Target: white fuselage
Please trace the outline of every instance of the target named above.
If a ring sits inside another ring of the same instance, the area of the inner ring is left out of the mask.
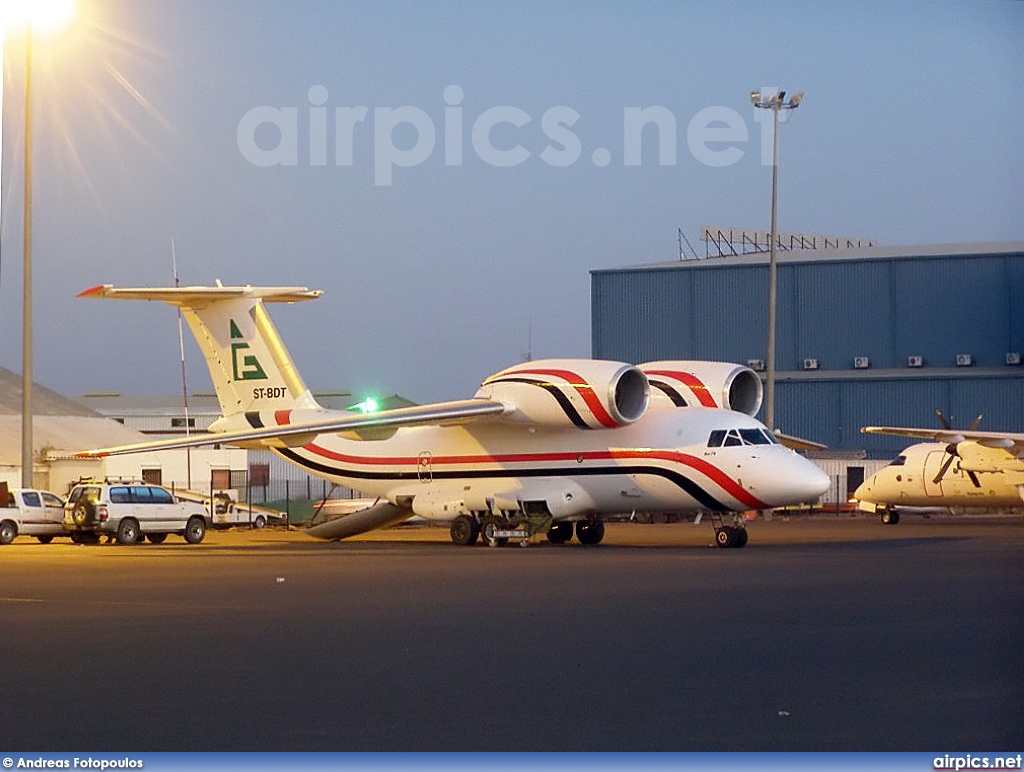
[[[940,481],[934,481],[947,455],[946,445],[942,443],[919,443],[906,448],[892,464],[882,468],[863,483],[854,494],[862,510],[875,511],[885,507],[951,507],[1012,508],[1024,506],[1019,486],[1008,483],[1004,475],[996,471],[976,474],[980,486],[975,486],[969,475],[960,469],[957,463],[952,464]]]
[[[524,502],[544,502],[556,520],[641,511],[747,511],[812,501],[830,487],[828,477],[804,458],[765,437],[763,443],[708,446],[713,430],[743,430],[756,439],[764,425],[744,414],[717,408],[653,409],[632,425],[606,430],[525,426],[507,422],[401,428],[382,439],[352,439],[324,433],[302,446],[277,450],[287,459],[331,481],[387,500],[430,519],[449,520],[461,513],[522,508]],[[250,426],[280,424],[311,420],[311,413],[297,411],[246,415]]]

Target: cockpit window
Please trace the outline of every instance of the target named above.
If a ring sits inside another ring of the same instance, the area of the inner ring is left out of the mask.
[[[743,429],[713,430],[710,434],[707,447],[728,447],[732,446],[777,444],[777,440],[769,433],[762,429],[755,428]]]
[[[752,445],[758,445],[771,444],[770,442],[761,429],[741,429],[740,434],[745,444]]]
[[[888,465],[893,466],[903,466],[906,462],[906,455],[899,455]]]

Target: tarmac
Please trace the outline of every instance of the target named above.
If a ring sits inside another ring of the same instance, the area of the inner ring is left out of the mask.
[[[746,548],[714,548],[711,524],[610,524],[603,545],[454,546],[443,528],[399,528],[329,544],[286,529],[213,531],[196,547],[172,536],[163,544],[76,546],[62,538],[46,546],[24,536],[0,550],[0,749],[7,751],[876,751],[1019,750],[1024,744],[1024,523],[1021,516],[905,517],[898,526],[882,526],[875,517],[815,515],[754,521]]]

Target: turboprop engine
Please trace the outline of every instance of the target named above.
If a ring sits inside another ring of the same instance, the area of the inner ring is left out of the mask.
[[[506,419],[553,427],[574,426],[585,429],[615,428],[633,423],[641,417],[647,409],[650,389],[647,377],[635,366],[615,361],[560,359],[531,361],[508,368],[486,379],[475,396],[499,401],[510,407]]]
[[[697,406],[724,408],[755,416],[760,408],[763,395],[763,387],[760,377],[750,368],[732,363],[704,361],[658,361],[638,365],[639,369],[647,376],[655,396],[651,406],[676,407]]]

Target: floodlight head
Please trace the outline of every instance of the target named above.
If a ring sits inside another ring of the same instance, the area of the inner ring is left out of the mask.
[[[789,108],[794,109],[799,106],[802,101],[804,94],[803,92],[799,92],[790,99],[788,106]]]
[[[750,91],[750,98],[751,102],[756,108],[760,100],[761,95],[759,91]]]

